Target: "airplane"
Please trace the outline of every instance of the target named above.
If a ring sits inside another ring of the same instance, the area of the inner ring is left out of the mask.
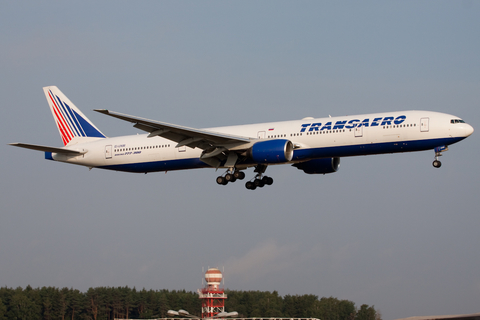
[[[450,146],[473,134],[474,128],[458,117],[443,113],[428,111],[401,111],[338,117],[318,118],[309,117],[298,120],[198,129],[143,118],[103,109],[95,109],[94,111],[132,123],[134,127],[147,133],[107,138],[56,86],[48,86],[43,89],[64,145],[62,148],[22,143],[9,143],[14,146],[45,152],[45,159],[85,166],[90,169],[95,168],[136,173],[163,172],[178,170],[204,168],[227,169],[215,179],[219,186],[245,179],[245,169],[253,167],[256,175],[244,185],[247,189],[254,190],[273,183],[273,178],[263,175],[269,165],[289,164],[308,174],[326,174],[338,171],[341,157],[434,150],[435,154],[433,166],[438,169],[441,165],[439,158]]]

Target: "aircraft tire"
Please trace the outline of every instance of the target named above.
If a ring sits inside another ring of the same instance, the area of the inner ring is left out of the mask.
[[[229,182],[224,178],[226,177],[218,176],[216,179],[217,184],[221,185],[225,185]]]
[[[273,178],[266,176],[265,175],[262,179],[262,180],[264,183],[264,184],[268,185],[272,185],[273,183]]]
[[[441,161],[437,160],[433,161],[433,166],[436,168],[440,168],[441,166]]]
[[[243,180],[245,177],[245,173],[242,171],[235,171],[233,174],[236,179]]]
[[[228,182],[235,182],[236,180],[236,176],[235,178],[234,174],[227,173],[224,178],[226,178],[224,179]]]
[[[245,185],[247,189],[251,190],[255,190],[256,188],[255,184],[253,182],[249,181],[247,181]]]
[[[254,184],[256,187],[260,187],[260,188],[264,187],[265,184],[263,180],[261,179],[256,179],[254,180]]]

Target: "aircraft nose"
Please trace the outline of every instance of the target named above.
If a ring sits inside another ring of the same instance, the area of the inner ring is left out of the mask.
[[[465,133],[466,137],[470,136],[474,131],[473,127],[472,126],[467,124],[465,129]]]

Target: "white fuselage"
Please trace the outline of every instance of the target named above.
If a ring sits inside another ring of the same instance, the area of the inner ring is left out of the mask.
[[[290,140],[295,147],[293,159],[287,163],[296,163],[312,159],[427,150],[456,143],[473,133],[473,128],[455,116],[436,112],[422,111],[401,111],[395,112],[324,118],[307,118],[300,120],[222,127],[203,129],[216,133],[227,134],[251,138],[252,144],[259,141],[281,139]],[[200,160],[201,148],[176,147],[177,143],[158,136],[149,137],[144,134],[105,138],[97,138],[85,143],[81,140],[73,140],[65,148],[85,152],[74,156],[46,152],[46,158],[85,166],[131,172],[153,172],[207,167],[211,166]],[[255,165],[251,161],[245,159],[237,163],[236,167],[240,169]]]

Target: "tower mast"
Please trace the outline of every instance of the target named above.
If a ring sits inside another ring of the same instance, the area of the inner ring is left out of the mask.
[[[220,313],[225,311],[224,304],[227,296],[224,292],[224,288],[220,288],[220,284],[222,280],[222,274],[220,270],[216,268],[209,268],[205,274],[206,284],[204,288],[198,291],[199,297],[202,301],[202,318],[211,318]]]

